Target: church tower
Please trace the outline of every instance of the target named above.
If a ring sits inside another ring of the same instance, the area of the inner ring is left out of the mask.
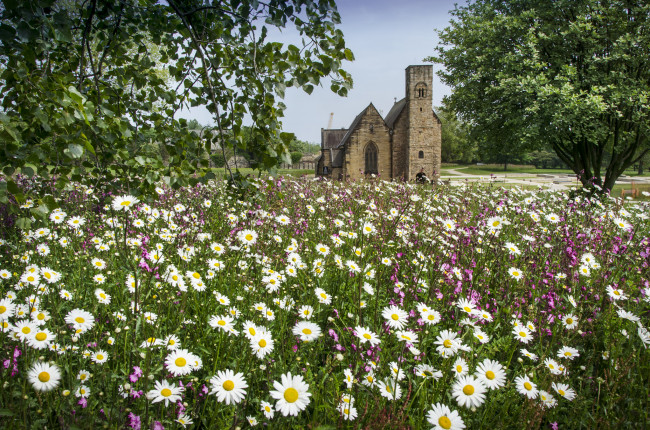
[[[440,122],[432,109],[433,65],[411,65],[406,70],[406,111],[408,116],[407,139],[407,149],[406,178],[413,180],[422,167],[427,176],[431,179],[433,174],[439,175],[440,167],[440,153],[441,143]]]

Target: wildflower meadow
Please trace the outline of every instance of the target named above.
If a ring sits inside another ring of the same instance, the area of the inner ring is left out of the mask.
[[[435,187],[372,180],[344,183],[310,179],[274,178],[254,180],[251,194],[243,198],[224,180],[177,189],[159,187],[154,197],[111,192],[74,182],[60,191],[53,182],[27,178],[17,183],[31,196],[51,196],[59,207],[27,230],[14,226],[15,216],[0,208],[0,318],[2,334],[0,338],[0,426],[7,428],[115,429],[232,428],[264,427],[304,429],[354,428],[437,429],[490,428],[650,428],[650,330],[650,228],[647,203],[540,191],[474,185]],[[34,203],[27,201],[21,210],[28,216]]]

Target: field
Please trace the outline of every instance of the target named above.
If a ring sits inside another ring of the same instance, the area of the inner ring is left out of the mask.
[[[253,193],[244,198],[223,181],[176,190],[159,188],[156,196],[138,198],[78,184],[60,193],[51,182],[23,181],[20,185],[33,196],[53,195],[60,206],[45,223],[21,232],[5,209],[0,210],[0,320],[2,324],[0,414],[4,428],[155,428],[337,428],[453,429],[472,428],[650,428],[650,331],[650,228],[647,203],[610,198],[569,197],[563,193],[477,185],[431,188],[407,184],[362,181],[351,184],[289,177],[255,179]]]

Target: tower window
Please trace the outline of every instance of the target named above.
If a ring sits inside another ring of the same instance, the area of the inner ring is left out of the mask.
[[[418,156],[418,158],[423,159],[424,157],[424,153],[423,151],[419,151]]]
[[[415,97],[418,98],[423,98],[427,97],[427,85],[423,82],[421,82],[415,85]]]

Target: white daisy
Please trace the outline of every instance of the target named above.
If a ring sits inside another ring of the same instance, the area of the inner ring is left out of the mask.
[[[212,388],[210,394],[216,394],[218,401],[226,404],[227,405],[239,403],[246,395],[246,389],[248,386],[244,378],[242,373],[235,373],[231,370],[228,369],[224,371],[218,371],[216,375],[211,378],[210,381]]]
[[[269,393],[276,401],[275,408],[281,412],[283,416],[297,416],[299,412],[305,409],[310,402],[309,385],[303,381],[303,377],[299,375],[293,376],[290,372],[281,376],[281,382],[275,381],[273,383],[274,390]]]

